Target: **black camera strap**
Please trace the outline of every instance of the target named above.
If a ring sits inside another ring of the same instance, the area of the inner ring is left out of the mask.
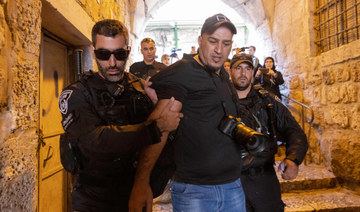
[[[216,83],[214,79],[214,75],[215,77],[219,77],[222,82],[224,80],[226,83],[228,91],[229,90],[232,97],[232,101],[234,102],[236,108],[237,116],[238,117],[240,113],[239,112],[238,98],[237,94],[234,89],[228,77],[225,73],[226,71],[222,68],[220,68],[220,71],[218,76],[214,71],[210,70],[209,69],[206,65],[202,65],[205,70],[208,74],[212,81],[216,89],[217,94],[223,108],[224,112],[224,114],[227,116],[231,114],[227,111],[226,102],[222,94],[220,93],[219,88]],[[199,64],[206,64],[202,62],[201,58],[198,53],[194,58]]]
[[[233,87],[231,86],[230,81],[229,79],[224,79],[224,77],[226,77],[222,71],[221,69],[219,75],[216,75],[215,77],[219,77],[222,82],[223,80],[226,82],[226,86],[230,93],[232,98],[232,100],[234,103],[236,108],[237,116],[238,118],[239,113],[238,100],[237,102],[238,97],[236,92],[235,92]],[[211,79],[215,87],[222,106],[225,114],[227,116],[231,114],[227,111],[226,102],[223,95],[220,93],[219,88],[216,83],[214,79],[214,76],[216,74],[213,74],[209,73]]]

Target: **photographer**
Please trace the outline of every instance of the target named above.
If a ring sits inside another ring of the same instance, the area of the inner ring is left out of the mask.
[[[255,78],[254,85],[261,84],[262,87],[274,94],[281,100],[281,95],[279,87],[281,85],[284,83],[283,77],[281,73],[275,69],[275,63],[273,58],[271,57],[267,57],[264,62],[264,68],[259,68],[255,74]]]
[[[274,162],[274,155],[277,151],[277,135],[281,135],[286,143],[286,158],[281,163],[278,168],[282,170],[282,179],[289,180],[295,179],[298,173],[298,167],[302,162],[305,156],[308,146],[307,140],[305,134],[287,108],[280,102],[271,97],[268,92],[262,89],[257,91],[252,87],[253,73],[254,71],[251,56],[246,54],[240,54],[233,57],[230,68],[231,78],[237,94],[239,98],[238,107],[242,112],[242,121],[248,126],[268,136],[269,139],[266,148],[257,148],[258,150],[263,149],[265,151],[256,151],[251,154],[244,154],[241,181],[243,185],[246,198],[246,206],[248,212],[254,211],[271,212],[284,211],[284,204],[281,199],[280,185],[273,166]]]

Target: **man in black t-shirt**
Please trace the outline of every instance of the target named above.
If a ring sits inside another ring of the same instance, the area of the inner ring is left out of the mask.
[[[155,61],[155,54],[156,52],[155,41],[150,38],[144,38],[141,42],[141,52],[143,56],[143,61],[134,63],[130,67],[130,72],[139,78],[145,79],[149,76],[152,76],[159,72],[167,67],[165,64]]]
[[[231,91],[229,77],[222,65],[228,57],[232,47],[232,39],[237,30],[230,20],[222,14],[216,14],[205,21],[198,39],[199,47],[199,54],[182,60],[151,78],[151,87],[155,89],[159,100],[154,112],[161,111],[172,96],[176,99],[172,110],[182,112],[185,116],[180,122],[176,134],[174,144],[174,158],[176,165],[174,180],[171,185],[171,197],[174,211],[207,211],[240,212],[245,211],[245,202],[243,189],[239,178],[241,173],[241,156],[240,151],[232,138],[222,133],[219,129],[219,125],[224,116],[231,115],[237,117],[236,107]],[[162,141],[158,144],[152,145],[144,149],[140,157],[134,185],[130,199],[129,206],[130,211],[141,212],[145,206],[147,211],[151,211],[152,193],[148,183],[151,170],[166,141],[167,133],[163,133]]]

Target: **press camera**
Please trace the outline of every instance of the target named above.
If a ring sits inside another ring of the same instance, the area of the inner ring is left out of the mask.
[[[235,142],[241,145],[251,154],[255,155],[265,150],[269,144],[269,140],[268,136],[254,130],[243,123],[240,118],[236,118],[231,116],[227,116],[222,119],[222,120],[219,126],[219,129],[225,134],[231,137],[235,140]]]

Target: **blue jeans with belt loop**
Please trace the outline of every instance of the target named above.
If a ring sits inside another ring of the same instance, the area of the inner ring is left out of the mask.
[[[225,184],[217,185],[197,185],[189,184],[173,181],[170,188],[171,190],[171,196],[173,207],[173,212],[246,212],[245,197],[241,182],[239,178],[233,182]]]

